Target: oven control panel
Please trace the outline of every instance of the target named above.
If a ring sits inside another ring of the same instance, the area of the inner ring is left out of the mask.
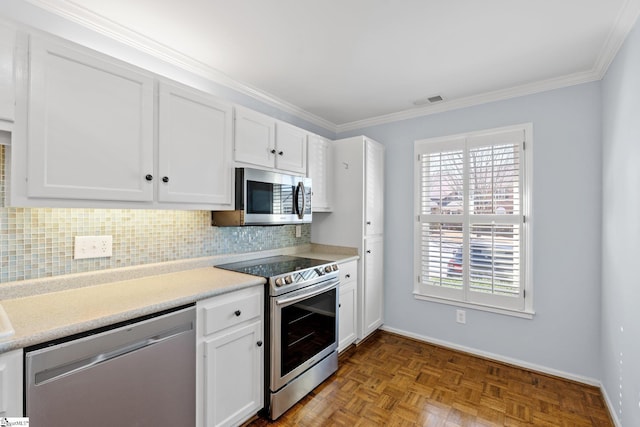
[[[322,265],[315,267],[283,274],[269,278],[269,283],[271,290],[270,295],[287,293],[315,283],[320,281],[332,279],[333,277],[338,278],[339,270],[337,263]]]

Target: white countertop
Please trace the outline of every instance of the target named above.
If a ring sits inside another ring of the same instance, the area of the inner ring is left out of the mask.
[[[256,258],[269,255],[262,253],[255,254],[235,255],[208,262],[208,266],[168,272],[166,266],[157,267],[158,274],[140,277],[141,271],[149,273],[149,266],[126,269],[126,271],[99,273],[83,277],[90,282],[97,276],[117,277],[119,279],[86,286],[78,286],[79,277],[59,277],[49,280],[56,285],[52,289],[44,286],[45,292],[31,294],[13,289],[16,285],[9,286],[10,290],[0,302],[15,332],[12,336],[0,340],[0,353],[56,339],[187,304],[209,297],[253,286],[261,286],[266,282],[264,278],[213,268],[212,265],[231,260]],[[284,251],[292,255],[337,262],[343,262],[358,259],[357,251],[349,248],[339,248],[315,245],[307,245],[295,251]],[[204,261],[188,261],[187,266],[201,265]],[[67,281],[70,288],[64,288]]]

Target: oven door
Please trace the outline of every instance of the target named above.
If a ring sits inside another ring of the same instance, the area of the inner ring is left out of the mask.
[[[338,321],[338,299],[337,288],[339,284],[339,278],[334,278],[303,289],[276,297],[271,297],[271,314],[272,318],[270,348],[271,352],[270,387],[271,391],[275,392],[299,375],[337,349]]]

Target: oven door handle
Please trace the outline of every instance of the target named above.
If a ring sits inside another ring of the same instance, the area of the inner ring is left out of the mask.
[[[339,283],[339,279],[333,279],[327,284],[315,289],[311,292],[304,292],[295,296],[289,298],[281,299],[276,298],[275,302],[278,305],[285,305],[295,303],[318,295],[332,289],[337,287]]]

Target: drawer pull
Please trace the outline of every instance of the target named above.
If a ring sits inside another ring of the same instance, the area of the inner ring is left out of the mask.
[[[234,313],[236,317],[237,316],[239,317],[241,315],[241,311],[240,310],[236,310]]]
[[[351,275],[350,274],[346,274],[345,277],[347,279],[351,277]]]
[[[257,346],[260,347],[264,344],[263,343],[262,341],[257,341]]]

